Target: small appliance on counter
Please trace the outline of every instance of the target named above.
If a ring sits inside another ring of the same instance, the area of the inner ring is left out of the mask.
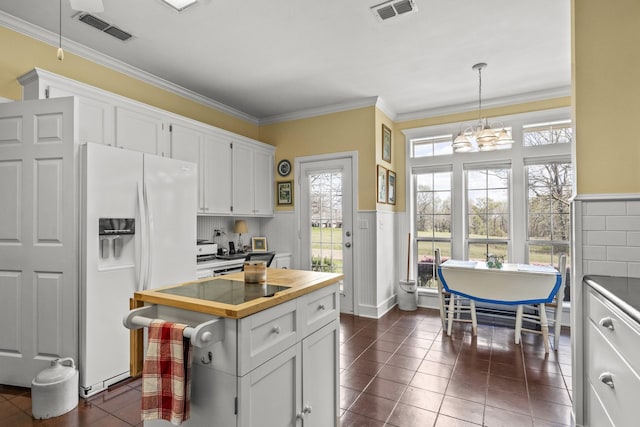
[[[218,252],[218,247],[217,243],[214,243],[210,241],[204,240],[198,240],[196,247],[196,261],[199,262],[210,261],[216,259],[216,255]]]

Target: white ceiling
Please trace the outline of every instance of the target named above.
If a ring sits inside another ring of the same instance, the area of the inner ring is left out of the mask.
[[[487,62],[488,66],[483,72],[483,104],[488,105],[570,94],[571,70],[570,37],[570,0],[415,0],[419,12],[380,23],[369,10],[382,0],[199,0],[198,4],[178,13],[159,0],[104,0],[105,11],[94,15],[132,34],[133,38],[125,43],[71,18],[76,12],[71,9],[68,0],[62,0],[62,21],[63,44],[73,41],[244,113],[261,122],[273,121],[292,113],[379,97],[388,111],[399,117],[412,118],[429,111],[468,110],[478,105],[478,76],[471,68],[474,63]],[[56,34],[59,27],[58,0],[0,0],[0,10]],[[49,33],[49,42],[58,39]]]

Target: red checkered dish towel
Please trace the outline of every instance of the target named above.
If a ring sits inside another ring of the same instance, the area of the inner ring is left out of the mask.
[[[150,420],[161,419],[169,421],[174,425],[178,425],[189,419],[190,409],[191,369],[192,347],[189,339],[182,336],[186,325],[168,322],[154,319],[148,329],[148,346],[143,368],[142,387],[142,420]]]

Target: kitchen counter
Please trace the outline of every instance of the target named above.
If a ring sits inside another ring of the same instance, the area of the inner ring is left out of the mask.
[[[588,275],[584,277],[584,281],[590,285],[595,290],[604,296],[635,320],[640,323],[640,278],[614,277],[610,276]]]
[[[340,274],[284,269],[267,268],[267,284],[286,287],[286,289],[275,293],[271,296],[258,298],[237,304],[232,304],[200,298],[162,292],[168,289],[183,287],[195,283],[205,284],[199,288],[219,285],[226,286],[229,281],[235,281],[244,282],[244,273],[240,272],[218,277],[199,280],[162,288],[138,292],[133,295],[138,306],[142,303],[158,304],[212,315],[235,319],[239,319],[286,302],[340,281],[344,276]]]

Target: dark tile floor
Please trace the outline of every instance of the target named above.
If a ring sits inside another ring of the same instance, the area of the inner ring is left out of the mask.
[[[545,355],[540,335],[524,334],[521,346],[514,345],[513,328],[480,323],[477,337],[471,337],[469,324],[455,324],[452,337],[443,336],[438,311],[421,309],[415,312],[404,312],[395,308],[378,320],[341,315],[341,393],[341,426],[395,426],[399,427],[452,426],[571,426],[571,364],[569,335],[562,335],[559,351]],[[65,415],[47,420],[33,420],[31,416],[31,398],[28,389],[0,386],[0,426],[140,426],[140,379],[118,385],[87,400],[80,399],[78,407]]]

